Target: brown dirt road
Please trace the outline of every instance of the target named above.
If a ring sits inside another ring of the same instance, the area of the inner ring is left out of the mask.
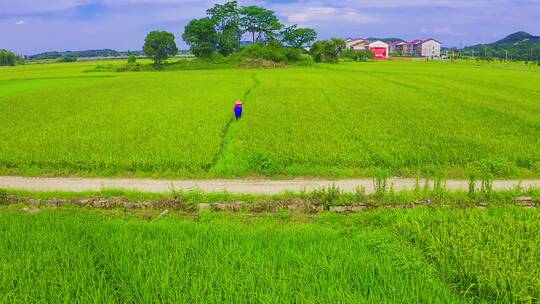
[[[145,192],[163,193],[173,190],[200,190],[206,192],[223,192],[251,194],[278,194],[287,191],[310,191],[328,187],[334,184],[345,192],[354,192],[357,187],[361,186],[365,187],[367,193],[372,193],[374,189],[372,179],[355,179],[333,180],[307,179],[279,180],[251,179],[223,180],[175,180],[141,179],[91,178],[54,178],[5,176],[0,178],[0,189],[11,189],[37,191],[67,191],[72,192],[97,191],[109,189],[126,190],[135,190]],[[393,185],[395,191],[406,190],[411,190],[415,188],[415,179],[391,178],[387,185]],[[521,182],[517,180],[493,181],[493,189],[498,190],[507,190],[513,188]],[[468,190],[468,180],[447,180],[446,187],[451,190]],[[521,184],[522,188],[540,187],[540,180],[522,180]],[[424,181],[420,181],[423,187]]]

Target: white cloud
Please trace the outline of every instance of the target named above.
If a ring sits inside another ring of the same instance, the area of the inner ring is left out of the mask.
[[[25,21],[21,20],[19,20],[15,22],[15,25],[24,25],[25,23]]]
[[[270,7],[273,9],[289,23],[292,24],[298,24],[306,26],[324,22],[337,21],[335,22],[358,23],[371,23],[377,21],[377,17],[362,13],[359,9],[347,7],[343,7],[323,5],[317,5],[318,3],[313,2],[312,5],[304,5],[308,3],[296,3],[276,5]]]

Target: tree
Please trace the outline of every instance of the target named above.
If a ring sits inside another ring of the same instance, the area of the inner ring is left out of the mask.
[[[217,49],[222,55],[227,56],[240,48],[240,42],[243,32],[240,26],[240,11],[237,1],[233,1],[223,4],[217,4],[211,9],[207,10],[207,14],[215,25],[216,32],[218,33],[218,38]]]
[[[293,25],[288,27],[282,32],[283,42],[289,46],[295,48],[303,48],[310,45],[315,41],[317,37],[317,33],[315,30],[308,28],[300,28],[299,29],[297,25]]]
[[[184,34],[182,36],[185,42],[190,46],[190,50],[195,56],[200,57],[210,57],[216,51],[219,39],[219,36],[215,28],[214,22],[208,18],[204,18],[200,19],[195,19],[190,22],[185,28]]]
[[[339,62],[340,57],[346,48],[346,44],[345,40],[337,38],[332,38],[329,40],[317,41],[311,48],[310,52],[315,61],[320,62],[328,62],[335,63]]]
[[[278,31],[282,29],[283,25],[275,15],[273,11],[257,6],[249,6],[240,8],[240,14],[241,16],[240,23],[243,29],[251,34],[253,42],[258,42],[267,41],[277,35]]]
[[[18,56],[14,53],[10,51],[0,49],[0,66],[13,66],[24,62],[24,59]]]
[[[175,38],[173,34],[165,31],[152,31],[147,35],[143,49],[145,54],[153,59],[156,65],[161,65],[162,62],[168,58],[177,54],[178,53],[178,49],[175,42]]]

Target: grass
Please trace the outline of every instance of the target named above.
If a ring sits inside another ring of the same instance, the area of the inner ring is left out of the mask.
[[[1,112],[0,172],[4,174],[35,175],[132,176],[196,178],[263,176],[290,178],[299,176],[346,177],[374,176],[381,167],[387,169],[391,175],[414,176],[419,168],[428,172],[443,166],[449,177],[466,178],[471,168],[488,164],[492,175],[502,178],[540,178],[540,106],[538,102],[540,74],[535,72],[441,62],[390,62],[344,63],[337,65],[317,65],[312,68],[295,67],[270,70],[249,69],[173,70],[166,68],[160,72],[117,73],[109,72],[92,73],[96,62],[36,65],[0,69],[0,106],[8,110]],[[242,121],[230,125],[233,99],[243,97],[246,102],[246,115]],[[186,60],[186,69],[194,63]],[[110,62],[114,66],[122,62]]]
[[[540,189],[536,188],[523,189],[522,187],[503,191],[493,191],[489,189],[477,189],[473,192],[457,191],[452,191],[443,187],[438,189],[418,185],[419,189],[403,191],[395,191],[391,188],[378,189],[376,192],[368,194],[360,187],[353,193],[345,192],[334,186],[310,192],[306,191],[300,192],[287,192],[271,195],[238,194],[227,192],[217,192],[209,193],[194,189],[189,191],[172,191],[165,193],[152,193],[111,189],[105,189],[101,191],[68,192],[60,191],[33,191],[9,189],[0,189],[0,205],[7,200],[7,196],[13,196],[24,201],[31,199],[48,201],[57,199],[64,200],[68,203],[82,198],[87,199],[118,199],[129,202],[152,202],[157,206],[164,206],[163,202],[169,202],[181,209],[192,210],[199,204],[230,203],[242,202],[253,205],[270,204],[275,203],[301,201],[309,202],[314,205],[322,205],[326,207],[335,206],[348,206],[358,203],[362,203],[371,206],[408,205],[428,200],[435,205],[459,206],[461,207],[474,206],[480,203],[487,203],[497,206],[513,205],[516,197],[530,197],[533,202],[540,203]]]
[[[372,303],[389,302],[412,303],[425,302],[448,303],[474,302],[497,303],[537,301],[540,296],[540,264],[537,258],[540,253],[536,233],[540,227],[540,213],[538,209],[490,207],[486,209],[422,208],[410,210],[381,209],[345,216],[326,213],[313,217],[291,214],[251,216],[204,212],[195,218],[174,212],[159,220],[141,220],[136,213],[67,208],[28,213],[15,206],[0,207],[0,296],[1,303],[52,302],[106,303],[127,302],[181,302],[229,303],[250,302],[277,303]]]

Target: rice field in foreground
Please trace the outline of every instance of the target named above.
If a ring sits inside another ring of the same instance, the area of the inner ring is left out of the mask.
[[[60,175],[184,177],[242,177],[256,175],[293,177],[298,176],[372,176],[383,167],[393,175],[414,176],[418,169],[429,171],[441,167],[449,177],[464,178],[473,167],[488,167],[492,175],[505,178],[540,177],[540,73],[439,62],[395,62],[346,63],[300,68],[264,70],[228,69],[217,70],[145,72],[132,73],[90,72],[98,63],[47,64],[0,68],[0,173],[5,174],[38,175],[49,174]],[[238,123],[231,123],[234,98],[245,98],[245,118]]]
[[[3,206],[0,212],[0,303],[50,302],[109,303],[171,302],[176,303],[235,303],[250,302],[273,303],[504,303],[516,302],[535,303],[540,297],[540,246],[537,233],[540,229],[540,210],[511,207],[492,207],[485,209],[430,208],[404,210],[380,209],[346,216],[324,213],[315,217],[308,217],[286,213],[257,216],[203,213],[193,218],[179,213],[172,213],[160,220],[143,220],[151,211],[132,213],[65,208],[28,213],[15,206]]]

